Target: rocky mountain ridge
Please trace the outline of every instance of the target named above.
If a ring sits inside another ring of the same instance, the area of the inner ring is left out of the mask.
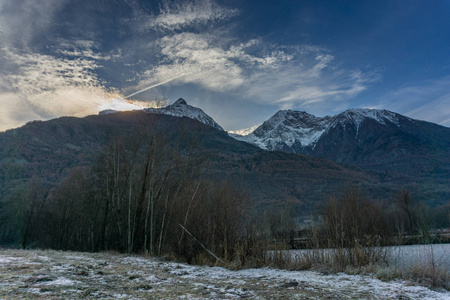
[[[233,135],[236,139],[254,144],[263,149],[268,150],[277,150],[297,153],[300,148],[309,149],[313,149],[324,133],[340,125],[344,126],[354,126],[358,134],[360,127],[368,118],[384,125],[390,123],[398,125],[399,118],[406,118],[398,114],[385,110],[359,109],[349,109],[335,116],[317,117],[304,111],[280,110],[251,133],[245,136]]]
[[[436,181],[450,178],[450,128],[423,121],[415,120],[387,110],[359,109],[349,109],[335,116],[317,117],[305,112],[287,110],[278,112],[249,135],[245,136],[232,135],[239,140],[247,142],[267,150],[303,154],[330,159],[335,162],[380,171],[410,176],[414,178],[432,178]]]

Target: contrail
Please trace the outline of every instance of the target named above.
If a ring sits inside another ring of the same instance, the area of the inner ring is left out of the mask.
[[[143,89],[133,93],[123,98],[124,99],[126,99],[141,93],[158,86],[162,85],[179,78],[187,74],[184,73],[178,76],[162,82],[156,84],[145,88]]]

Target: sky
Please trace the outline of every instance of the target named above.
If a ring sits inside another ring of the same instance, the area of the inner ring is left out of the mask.
[[[0,131],[20,126],[31,120],[45,120],[62,116],[82,117],[105,109],[128,110],[171,103],[182,97],[190,104],[201,108],[227,130],[244,129],[260,124],[281,109],[303,110],[318,116],[334,115],[350,108],[387,109],[413,118],[450,126],[450,0],[359,1],[291,0],[191,0],[182,1],[96,0],[0,0]]]

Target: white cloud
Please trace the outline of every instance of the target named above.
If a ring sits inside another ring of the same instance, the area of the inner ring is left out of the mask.
[[[258,124],[251,127],[243,129],[235,130],[229,130],[228,133],[233,134],[244,136],[245,136],[251,133],[257,129],[261,124]]]
[[[355,96],[366,89],[368,84],[373,78],[360,74],[359,78],[355,78],[355,71],[342,69],[338,69],[332,64],[333,60],[333,56],[328,54],[318,54],[314,52],[310,53],[297,53],[293,59],[279,68],[253,76],[250,80],[247,92],[252,98],[257,98],[266,103],[278,103],[284,109],[321,102],[335,102],[345,100]]]
[[[151,104],[147,103],[126,101],[117,94],[107,92],[103,89],[99,87],[72,87],[61,88],[51,91],[43,91],[39,93],[28,95],[18,93],[0,92],[0,131],[24,125],[27,122],[33,120],[40,120],[64,116],[70,116],[83,117],[87,115],[95,114],[99,111],[107,109],[122,110],[131,110],[149,106]]]
[[[161,63],[142,75],[138,89],[174,78],[181,77],[170,84],[193,83],[213,91],[230,93],[238,92],[241,96],[268,103],[278,102],[285,107],[287,102],[308,103],[321,101],[333,98],[337,100],[354,96],[364,90],[369,79],[360,72],[331,68],[334,57],[322,48],[311,46],[283,47],[272,46],[271,49],[263,47],[261,41],[255,40],[233,44],[227,47],[223,47],[220,39],[209,34],[189,33],[180,33],[166,36],[157,41],[161,55]]]
[[[120,97],[119,95],[107,92],[100,87],[89,87],[85,86],[81,87],[72,86],[68,86],[50,91],[43,91],[39,93],[27,96],[27,100],[44,116],[47,116],[51,118],[62,116],[74,116],[81,117],[92,114],[96,114],[99,110],[111,108],[107,104],[111,103],[111,105],[115,102],[112,100]]]
[[[216,22],[221,20],[225,20],[237,15],[238,11],[234,9],[229,9],[221,6],[210,0],[194,0],[192,1],[164,1],[160,7],[160,11],[158,15],[149,17],[149,19],[144,26],[153,29],[178,30],[186,27],[199,24],[204,25],[212,22]]]
[[[98,67],[96,60],[109,58],[97,55],[93,50],[96,42],[83,40],[72,42],[59,40],[60,52],[59,58],[49,55],[33,52],[32,41],[36,36],[45,32],[51,28],[54,14],[65,4],[65,0],[45,0],[41,1],[25,0],[18,1],[0,0],[0,61],[2,65],[0,77],[0,130],[19,126],[31,120],[44,119],[66,115],[75,115],[79,116],[97,112],[96,107],[109,101],[112,96],[102,85],[95,72]]]
[[[358,70],[348,70],[338,67],[334,62],[334,56],[327,50],[322,47],[312,46],[301,46],[289,47],[273,45],[267,47],[259,40],[231,43],[228,38],[228,46],[219,38],[208,34],[184,32],[165,36],[157,41],[161,57],[160,64],[140,76],[141,80],[138,89],[171,79],[178,78],[168,84],[176,85],[187,83],[192,83],[215,92],[233,94],[248,100],[266,104],[279,103],[279,108],[286,108],[325,101],[338,101],[356,96],[367,88],[368,83],[376,79],[375,74],[366,74]]]
[[[239,65],[239,60],[249,60],[239,52],[243,46],[228,49],[224,49],[215,44],[212,37],[206,34],[183,33],[161,38],[157,43],[159,47],[161,55],[161,63],[143,74],[139,88],[150,85],[184,75],[177,80],[178,83],[195,83],[209,89],[217,91],[225,91],[242,85],[244,78],[243,74],[244,70]]]
[[[39,93],[43,91],[50,91],[65,87],[76,86],[94,87],[100,85],[99,81],[94,71],[98,66],[94,61],[81,58],[72,59],[62,58],[56,58],[52,56],[35,53],[14,51],[4,47],[0,52],[5,59],[12,65],[16,67],[13,73],[4,75],[2,79],[0,79],[0,83],[4,88],[8,87],[13,90],[27,95]]]
[[[447,93],[422,105],[411,110],[406,112],[405,114],[414,118],[425,120],[432,122],[449,127],[450,127],[450,93]]]

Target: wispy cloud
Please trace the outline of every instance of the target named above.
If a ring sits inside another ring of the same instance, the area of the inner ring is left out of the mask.
[[[149,16],[147,22],[144,23],[144,27],[148,29],[165,30],[179,30],[189,26],[200,25],[206,25],[211,23],[228,19],[238,14],[238,10],[234,9],[225,8],[210,0],[196,0],[192,1],[163,1],[160,6],[160,12],[155,16]]]
[[[236,10],[222,7],[211,0],[204,1],[164,2],[161,6],[159,15],[148,15],[147,28],[164,31],[164,36],[149,43],[149,47],[154,51],[157,62],[148,68],[145,72],[138,74],[138,84],[133,90],[141,90],[165,81],[173,87],[189,84],[195,85],[201,89],[262,104],[277,104],[279,108],[289,108],[328,102],[336,102],[351,98],[366,90],[370,83],[379,79],[379,74],[363,72],[357,69],[346,69],[341,66],[331,51],[322,46],[312,45],[280,45],[269,43],[262,38],[243,40],[236,37],[231,30],[223,26],[223,21],[239,14]]]
[[[156,78],[161,81],[183,74],[186,74],[178,81],[182,83],[195,83],[205,88],[216,91],[222,92],[226,92],[239,87],[243,85],[250,74],[256,70],[261,70],[275,65],[284,60],[288,60],[289,56],[281,52],[272,53],[263,57],[253,56],[245,51],[259,43],[255,40],[244,43],[240,43],[226,47],[222,47],[216,37],[207,34],[185,33],[166,36],[157,41],[161,56],[161,62],[142,76],[149,78]]]
[[[391,92],[384,96],[379,106],[401,113],[413,118],[424,120],[450,127],[450,93],[448,89],[450,85],[450,76],[441,78],[419,82],[414,85],[406,86]]]
[[[238,95],[249,101],[255,101],[261,103],[278,103],[280,108],[287,108],[325,101],[337,101],[354,97],[366,89],[369,84],[379,78],[374,74],[367,74],[357,70],[347,70],[339,66],[331,52],[323,47],[304,45],[286,47],[282,45],[269,45],[257,39],[248,41],[240,41],[230,42],[230,37],[225,33],[221,35],[222,39],[209,34],[185,32],[177,34],[168,35],[158,40],[156,44],[161,55],[159,64],[141,75],[140,88],[160,81],[164,81],[181,75],[186,75],[171,83],[174,85],[186,83],[197,84],[203,88],[216,92]],[[226,44],[223,39],[228,39]]]
[[[12,74],[7,74],[1,79],[0,83],[4,88],[9,87],[24,94],[35,94],[44,91],[49,91],[70,86],[83,86],[92,87],[101,85],[94,71],[98,66],[94,61],[83,58],[70,59],[66,58],[56,58],[50,55],[43,55],[38,53],[13,51],[7,48],[0,49],[2,57],[6,58],[9,63],[15,67]]]
[[[324,54],[315,50],[308,53],[304,51],[295,53],[292,59],[270,72],[265,72],[260,74],[256,74],[251,78],[247,92],[251,96],[267,103],[277,103],[284,109],[292,108],[298,106],[303,106],[321,102],[331,102],[330,105],[334,102],[342,101],[355,96],[365,90],[370,82],[377,80],[377,76],[368,74],[364,74],[355,70],[347,70],[336,66],[333,61],[334,57],[330,54]]]

